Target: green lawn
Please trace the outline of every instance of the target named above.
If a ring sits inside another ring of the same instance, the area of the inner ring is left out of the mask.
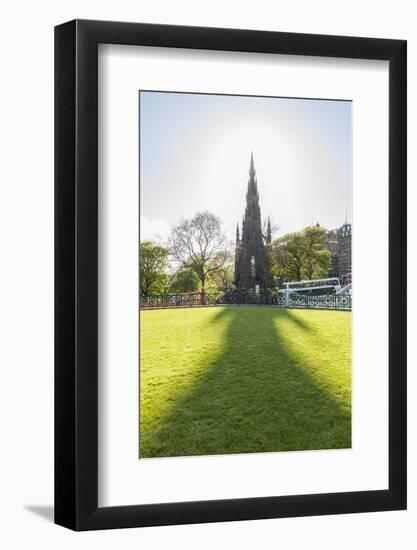
[[[140,319],[140,457],[151,457],[344,448],[351,447],[351,313],[338,311],[290,310],[266,307],[214,307],[206,308],[142,311]]]

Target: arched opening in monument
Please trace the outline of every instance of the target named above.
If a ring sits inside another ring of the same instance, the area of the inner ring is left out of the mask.
[[[251,258],[251,276],[254,277],[255,277],[256,273],[256,269],[255,258],[253,255]]]

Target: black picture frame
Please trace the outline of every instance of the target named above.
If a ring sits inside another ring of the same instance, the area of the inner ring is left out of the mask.
[[[214,28],[206,28],[79,20],[74,20],[55,27],[55,523],[76,530],[87,530],[177,524],[394,510],[406,509],[406,41]],[[381,60],[389,61],[389,274],[389,489],[328,494],[313,494],[111,507],[98,507],[98,500],[98,238],[98,45],[105,43],[214,50]]]

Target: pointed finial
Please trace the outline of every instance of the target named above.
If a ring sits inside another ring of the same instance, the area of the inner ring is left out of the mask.
[[[239,242],[240,238],[239,225],[239,223],[237,223],[236,230],[236,242]]]
[[[267,244],[270,244],[272,241],[272,233],[271,229],[270,216],[268,216],[267,232],[267,236],[266,240]]]
[[[251,151],[251,153],[250,168],[249,173],[251,177],[255,175],[254,162],[253,155],[253,151]]]

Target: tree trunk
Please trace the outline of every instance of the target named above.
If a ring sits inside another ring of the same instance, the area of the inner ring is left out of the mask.
[[[201,286],[202,284],[201,293],[201,305],[205,305],[205,283],[206,277],[207,276],[203,275],[201,277]]]

